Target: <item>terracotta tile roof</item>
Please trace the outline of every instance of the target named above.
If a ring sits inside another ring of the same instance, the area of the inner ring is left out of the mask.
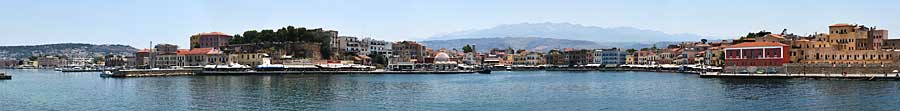
[[[731,48],[748,47],[753,47],[770,46],[789,46],[784,44],[776,42],[744,42],[743,43],[732,45],[727,47],[727,48]]]
[[[221,32],[202,32],[204,33],[200,33],[193,35],[196,36],[227,36],[231,37],[229,36],[232,36],[225,33]]]
[[[840,23],[838,24],[834,24],[828,27],[842,27],[851,26],[851,25],[844,23]]]
[[[143,49],[142,49],[137,52],[139,52],[143,53],[146,52],[150,52],[150,49],[145,49],[147,48]]]
[[[217,54],[221,53],[221,51],[211,48],[197,48],[189,50],[183,49],[179,49],[177,52],[178,55],[194,55],[211,54]]]
[[[777,38],[785,38],[780,34],[769,34],[766,36],[769,36]]]

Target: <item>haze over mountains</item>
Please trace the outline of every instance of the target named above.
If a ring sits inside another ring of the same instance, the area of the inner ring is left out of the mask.
[[[475,50],[482,51],[486,51],[491,48],[495,48],[506,49],[506,48],[523,49],[534,51],[549,51],[549,49],[560,48],[586,48],[611,47],[603,45],[590,41],[579,40],[557,39],[549,38],[527,37],[499,37],[497,38],[468,38],[445,40],[436,40],[422,41],[422,43],[431,48],[437,49],[441,48],[461,50],[461,46],[468,45],[466,44],[475,45]]]
[[[133,47],[125,45],[99,45],[80,43],[59,43],[57,44],[31,45],[25,46],[0,46],[0,58],[26,58],[34,56],[53,55],[71,56],[78,57],[89,57],[93,56],[114,55],[131,55],[139,49]]]
[[[513,24],[501,25],[487,29],[463,31],[433,36],[426,40],[443,40],[467,38],[483,38],[506,37],[536,37],[562,39],[579,40],[583,40],[599,42],[647,42],[670,41],[695,41],[705,37],[694,34],[669,34],[659,31],[639,29],[630,27],[622,27],[608,28],[592,26],[587,26],[569,23],[523,23],[519,24]]]
[[[613,47],[622,48],[635,48],[650,47],[655,44],[658,46],[664,46],[682,41],[698,41],[706,37],[694,34],[669,34],[659,31],[639,29],[630,27],[624,27],[608,28],[567,23],[523,23],[515,24],[501,25],[487,29],[463,31],[433,36],[423,41],[428,46],[436,49],[441,48],[459,48],[466,44],[477,44],[480,51],[486,50],[492,48],[505,48],[510,47],[519,49],[536,50],[543,50],[555,48],[609,48]]]

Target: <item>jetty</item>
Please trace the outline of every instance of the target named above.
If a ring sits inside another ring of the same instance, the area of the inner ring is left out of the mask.
[[[13,78],[9,75],[4,74],[6,73],[0,73],[0,80],[6,80],[11,79]]]
[[[900,74],[843,74],[738,74],[730,73],[710,72],[698,74],[702,77],[755,77],[776,78],[780,78],[778,77],[785,78],[848,78],[871,79],[900,79]]]

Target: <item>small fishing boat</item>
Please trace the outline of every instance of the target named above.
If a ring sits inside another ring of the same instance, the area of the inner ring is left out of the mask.
[[[0,73],[0,80],[5,80],[13,78],[9,75],[4,74],[6,73]]]
[[[111,71],[104,71],[99,75],[102,77],[111,77],[115,74]]]
[[[490,74],[491,72],[492,71],[488,69],[485,69],[477,71],[477,73],[482,74]]]

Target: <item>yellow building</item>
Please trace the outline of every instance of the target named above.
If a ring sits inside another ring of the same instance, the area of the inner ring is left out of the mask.
[[[830,64],[871,64],[894,63],[897,56],[896,52],[884,50],[881,49],[883,40],[887,34],[887,30],[878,30],[860,25],[840,24],[829,25],[829,34],[817,34],[809,38],[805,38],[795,39],[792,44],[791,57],[791,62],[796,63],[815,64],[819,63]]]
[[[238,54],[230,54],[229,57],[230,63],[235,63],[243,65],[254,66],[260,65],[264,62],[268,55],[264,53],[240,53]]]

